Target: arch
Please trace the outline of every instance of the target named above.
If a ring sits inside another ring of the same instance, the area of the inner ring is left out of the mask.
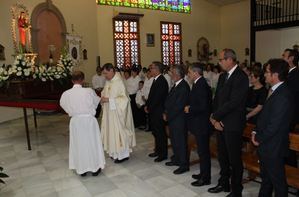
[[[48,21],[45,18],[45,13],[47,12],[49,16],[47,17],[51,17],[55,23],[56,27],[57,26],[56,30],[58,31],[59,35],[58,42],[61,42],[58,47],[54,47],[59,54],[62,48],[65,44],[66,42],[66,38],[67,30],[65,21],[63,16],[59,9],[53,4],[51,0],[46,0],[46,2],[38,4],[33,10],[31,15],[32,35],[32,46],[34,51],[39,53],[42,49],[40,48],[41,44],[39,40],[42,37],[38,34],[41,34],[40,20],[44,20]],[[39,56],[38,61],[42,60]],[[49,47],[49,50],[51,50],[50,48],[54,48],[53,47]],[[57,57],[55,57],[54,60],[57,60]],[[43,16],[42,19],[38,17]],[[49,56],[53,55],[54,54],[49,54]],[[44,53],[46,52],[41,52]]]

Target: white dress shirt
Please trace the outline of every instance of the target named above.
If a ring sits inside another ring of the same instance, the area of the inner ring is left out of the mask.
[[[127,89],[127,92],[130,94],[128,95],[136,94],[138,90],[139,86],[139,82],[141,81],[140,77],[138,75],[134,78],[132,75],[131,77],[127,79],[125,84]]]
[[[147,99],[150,91],[150,89],[152,85],[154,78],[152,77],[148,79],[146,76],[144,83],[144,85],[142,89],[143,97],[144,95],[145,99]]]
[[[238,67],[237,63],[231,70],[227,72],[228,74],[227,80],[228,78],[229,80],[229,78],[236,69]]]

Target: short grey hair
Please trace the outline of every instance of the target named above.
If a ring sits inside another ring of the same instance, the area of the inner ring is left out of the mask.
[[[153,61],[152,64],[158,68],[159,72],[159,73],[163,73],[164,67],[165,67],[164,64],[158,61]]]
[[[192,63],[189,68],[194,72],[198,73],[200,76],[203,76],[203,72],[204,70],[205,64],[197,62],[193,63]]]
[[[172,68],[176,73],[176,74],[180,76],[180,78],[184,78],[185,74],[185,69],[183,65],[173,65]]]
[[[224,55],[224,59],[226,59],[231,58],[235,63],[237,61],[237,57],[235,51],[233,49],[225,48],[224,50],[223,48]]]

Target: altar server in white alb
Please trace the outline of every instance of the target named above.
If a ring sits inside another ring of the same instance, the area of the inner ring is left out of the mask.
[[[103,150],[99,125],[95,117],[96,109],[100,101],[100,97],[96,95],[95,91],[90,88],[83,88],[82,85],[84,81],[84,73],[80,71],[73,71],[72,77],[73,87],[63,93],[60,100],[60,104],[66,113],[71,117],[69,126],[70,134],[69,157],[69,168],[76,170],[76,172],[82,176],[86,176],[87,172],[92,172],[92,176],[97,176],[101,171],[104,167],[105,163],[105,159]]]
[[[124,83],[119,73],[115,72],[115,69],[112,64],[108,63],[103,66],[103,73],[106,79],[106,82],[103,90],[101,94],[101,101],[103,109],[103,113],[101,127],[104,150],[108,153],[111,158],[113,158],[115,163],[120,163],[129,159],[130,152],[132,152],[132,148],[136,145],[135,137],[135,133],[133,120],[129,97],[126,90]]]

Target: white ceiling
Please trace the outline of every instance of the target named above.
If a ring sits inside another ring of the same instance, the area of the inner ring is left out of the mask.
[[[207,1],[221,6],[229,4],[236,3],[244,0],[205,0]]]

